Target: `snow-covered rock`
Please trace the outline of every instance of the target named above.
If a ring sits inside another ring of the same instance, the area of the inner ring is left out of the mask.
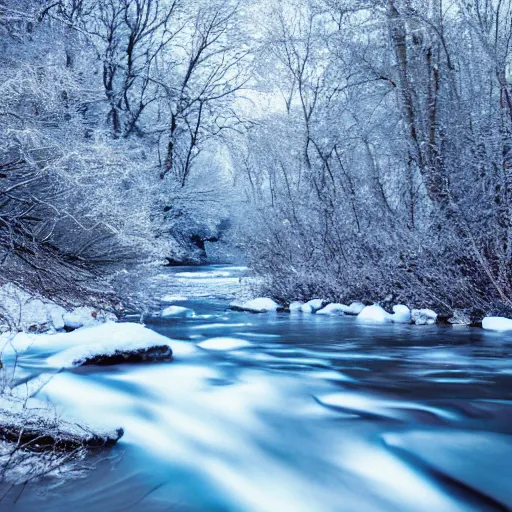
[[[63,317],[65,313],[65,309],[59,306],[48,307],[48,318],[51,324],[56,331],[60,331],[64,329],[65,323]]]
[[[179,306],[169,306],[162,311],[161,316],[163,318],[185,318],[194,316],[194,312],[192,309]]]
[[[304,313],[315,313],[319,310],[323,308],[323,307],[326,303],[327,302],[322,299],[313,299],[302,305],[301,310]]]
[[[208,350],[223,351],[236,350],[249,347],[251,345],[248,341],[236,338],[222,337],[217,338],[211,338],[202,342],[198,343],[198,346],[204,349]]]
[[[371,306],[367,306],[361,311],[357,317],[357,319],[361,321],[375,323],[379,323],[392,322],[392,315],[388,313],[379,305],[376,304]]]
[[[232,303],[231,308],[238,311],[243,311],[255,313],[261,313],[274,312],[282,308],[275,301],[269,298],[257,298],[246,302],[241,304],[237,303]]]
[[[79,315],[72,312],[68,312],[63,315],[63,320],[64,326],[69,328],[72,329],[79,329],[79,328],[84,326],[83,320],[82,319]]]
[[[502,331],[507,331],[512,330],[512,320],[504,317],[485,317],[482,323],[482,327],[487,330]]]
[[[452,325],[468,326],[472,324],[471,317],[468,311],[459,309],[454,309],[452,316],[448,319],[448,323]]]
[[[89,327],[116,320],[114,313],[105,312],[95,308],[87,306],[81,306],[83,307],[78,307],[71,311],[63,313],[63,321],[66,328],[71,329],[78,329],[82,327]]]
[[[413,309],[411,312],[411,319],[414,324],[419,325],[434,325],[437,321],[437,313],[430,309]]]
[[[290,312],[299,312],[304,304],[303,302],[298,301],[294,301],[290,303],[289,308]]]
[[[188,298],[180,295],[167,295],[163,297],[162,297],[161,301],[167,303],[180,302],[184,302],[188,300]]]
[[[326,306],[318,311],[317,312],[316,314],[321,315],[344,315],[347,310],[348,310],[348,306],[347,306],[343,304],[331,303]]]
[[[110,446],[116,443],[123,434],[123,429],[111,430],[92,428],[86,425],[80,425],[58,418],[55,411],[45,403],[33,398],[26,400],[21,400],[4,395],[0,397],[0,428],[3,439],[11,441],[29,449],[40,451],[64,450],[69,451],[82,447],[99,448]]]
[[[359,315],[363,310],[365,307],[364,303],[358,302],[352,302],[345,311],[345,314],[355,316]]]
[[[411,311],[407,306],[403,305],[397,305],[393,306],[394,315],[391,315],[393,323],[398,323],[411,324]]]
[[[164,360],[170,360],[172,356],[172,351],[169,345],[169,339],[139,324],[110,322],[96,326],[76,330],[70,333],[63,333],[51,335],[33,335],[32,339],[39,349],[61,350],[47,359],[47,364],[52,367],[57,368],[73,367],[91,364],[117,364],[123,362],[130,362]],[[18,345],[17,336],[13,341],[14,348]]]

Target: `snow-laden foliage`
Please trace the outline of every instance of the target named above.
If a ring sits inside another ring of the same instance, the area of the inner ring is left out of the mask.
[[[246,207],[239,219],[239,232],[254,267],[267,279],[266,291],[282,301],[320,296],[343,302],[365,298],[387,305],[402,303],[444,311],[474,306],[486,310],[499,303],[510,309],[512,293],[512,195],[511,153],[512,111],[510,69],[511,1],[464,2],[381,0],[285,0],[268,4],[253,62],[257,94],[271,105],[266,113],[256,112],[254,125],[232,145]]]
[[[243,63],[248,51],[240,36],[236,4],[228,1],[196,2],[181,0],[59,0],[55,2],[20,0],[1,0],[0,7],[0,257],[4,263],[3,278],[53,297],[67,282],[92,281],[99,264],[151,258],[174,261],[198,261],[203,257],[205,240],[216,240],[227,213],[221,198],[228,177],[218,140],[241,123],[230,106],[232,96],[245,84]]]

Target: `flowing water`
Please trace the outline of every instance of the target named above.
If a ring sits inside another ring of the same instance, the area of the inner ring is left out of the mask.
[[[228,304],[240,285],[243,268],[218,266],[193,269],[171,268],[144,284],[150,292],[195,310],[194,318],[147,320],[147,326],[175,340],[175,361],[168,364],[129,365],[61,371],[39,393],[78,419],[126,429],[120,443],[81,478],[45,482],[15,490],[0,503],[0,510],[41,511],[270,511],[426,511],[430,512],[512,510],[512,336],[462,327],[422,327],[399,325],[363,325],[353,318],[280,313],[259,315],[228,311]]]

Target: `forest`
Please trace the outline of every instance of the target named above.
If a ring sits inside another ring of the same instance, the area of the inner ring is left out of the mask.
[[[61,302],[106,303],[118,300],[105,279],[117,267],[155,260],[175,264],[205,262],[205,244],[217,242],[234,249],[261,278],[262,291],[283,303],[320,296],[332,301],[360,300],[434,308],[447,315],[473,319],[512,312],[512,99],[510,58],[512,34],[512,2],[505,0],[140,0],[0,0],[0,221],[1,281]]]

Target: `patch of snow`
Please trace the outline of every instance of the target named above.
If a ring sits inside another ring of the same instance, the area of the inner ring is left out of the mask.
[[[290,303],[289,308],[290,312],[296,312],[301,311],[301,309],[304,304],[303,302],[298,301],[294,301]]]
[[[252,345],[248,341],[236,338],[222,337],[218,338],[211,338],[202,342],[198,343],[198,346],[204,349],[208,350],[223,351],[236,350],[248,347]]]
[[[177,295],[166,295],[160,300],[163,302],[169,303],[178,302],[183,302],[188,300],[188,298],[183,296]]]
[[[365,307],[364,303],[359,302],[352,302],[345,312],[345,314],[355,316],[359,315],[363,310]]]
[[[345,312],[348,308],[349,307],[343,304],[331,303],[326,306],[317,312],[316,314],[321,315],[344,315]]]
[[[64,329],[65,325],[63,317],[65,313],[65,309],[59,306],[53,306],[55,307],[50,307],[48,313],[48,317],[53,327],[56,331],[60,331]]]
[[[411,319],[414,324],[419,325],[434,325],[437,321],[437,313],[430,309],[413,309],[411,312]]]
[[[377,323],[383,323],[392,321],[392,315],[388,313],[379,305],[376,304],[371,306],[367,306],[361,311],[357,317],[358,320],[366,322]]]
[[[169,306],[162,311],[161,316],[163,318],[182,318],[193,317],[195,314],[192,309],[179,306]]]
[[[393,308],[394,314],[390,316],[392,316],[392,320],[394,323],[398,323],[411,324],[411,311],[407,306],[403,305],[394,305]]]
[[[275,301],[269,298],[258,298],[256,299],[250,300],[242,304],[232,303],[231,307],[241,310],[256,313],[260,313],[273,312],[277,311],[281,307]]]
[[[130,351],[168,345],[171,340],[139,324],[131,323],[118,323],[111,322],[92,327],[84,328],[68,333],[63,333],[52,335],[36,335],[32,337],[39,347],[69,347],[48,358],[46,362],[50,367],[63,368],[77,366],[83,361],[101,355],[112,355],[119,351]]]
[[[116,319],[114,314],[102,311],[92,307],[83,306],[76,308],[70,312],[65,312],[63,315],[63,321],[66,327],[73,329],[78,329],[82,327],[89,327],[101,324],[110,321],[115,321]]]
[[[314,299],[309,301],[301,307],[301,311],[304,313],[315,313],[319,310],[324,306],[325,302],[323,299]]]
[[[512,330],[512,320],[504,317],[487,317],[483,319],[482,325],[485,330],[503,331],[507,331]]]

